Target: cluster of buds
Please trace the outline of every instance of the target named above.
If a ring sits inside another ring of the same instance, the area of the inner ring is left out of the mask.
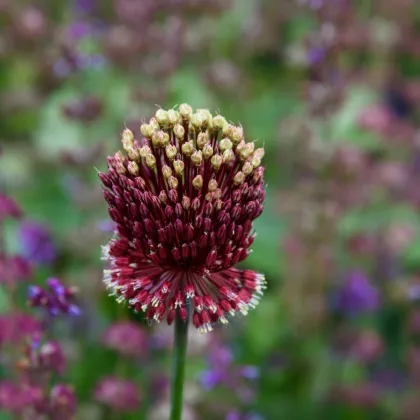
[[[189,105],[183,103],[178,109],[158,110],[150,122],[141,125],[142,138],[138,141],[128,128],[121,133],[124,152],[118,152],[108,159],[108,173],[98,173],[105,188],[104,195],[109,205],[109,214],[117,225],[117,235],[103,249],[103,258],[109,262],[109,268],[104,271],[104,281],[111,293],[121,302],[127,302],[132,309],[145,311],[147,319],[160,321],[166,317],[168,324],[173,322],[177,309],[183,319],[187,319],[187,303],[191,304],[193,324],[203,332],[211,331],[213,322],[227,323],[227,316],[239,312],[245,314],[257,304],[265,286],[264,276],[249,270],[241,271],[231,267],[247,258],[255,236],[252,232],[252,221],[262,213],[265,194],[263,179],[264,169],[260,164],[265,150],[245,140],[242,127],[230,124],[220,115],[213,116],[208,110],[198,109],[195,113]]]
[[[32,307],[43,307],[50,315],[55,316],[63,314],[76,315],[80,315],[80,309],[74,302],[75,296],[78,290],[74,287],[64,287],[59,280],[55,278],[49,278],[47,281],[48,288],[45,289],[39,286],[33,285],[29,287],[29,295],[28,304]]]

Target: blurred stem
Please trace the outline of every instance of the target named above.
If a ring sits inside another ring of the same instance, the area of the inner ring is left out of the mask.
[[[175,322],[174,343],[172,365],[171,390],[171,405],[170,420],[182,420],[183,394],[185,371],[185,365],[188,335],[188,317],[186,321],[181,320],[179,312],[177,312]]]

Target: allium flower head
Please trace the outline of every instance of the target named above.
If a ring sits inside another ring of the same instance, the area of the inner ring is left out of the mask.
[[[261,148],[255,149],[255,142],[245,142],[242,127],[229,124],[221,115],[213,116],[208,110],[200,109],[194,113],[190,105],[182,104],[177,111],[159,109],[149,123],[141,126],[141,137],[138,141],[128,128],[122,132],[123,151],[108,158],[108,173],[98,173],[105,187],[104,196],[109,205],[109,214],[118,226],[116,235],[103,250],[103,258],[109,262],[109,267],[104,273],[104,281],[111,292],[121,302],[126,301],[132,309],[145,311],[147,319],[159,321],[166,318],[169,325],[174,321],[177,308],[183,320],[187,318],[187,302],[191,307],[193,324],[203,332],[211,331],[214,322],[227,323],[227,316],[240,312],[245,314],[256,305],[265,286],[264,276],[249,270],[242,271],[231,267],[247,258],[255,236],[252,232],[252,221],[262,213],[265,194],[261,161],[265,151]]]

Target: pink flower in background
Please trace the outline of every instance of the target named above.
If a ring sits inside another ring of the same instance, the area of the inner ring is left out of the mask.
[[[32,273],[30,266],[26,258],[18,255],[12,256],[8,256],[0,253],[0,284],[12,285],[20,281],[27,281]]]
[[[379,104],[375,104],[363,110],[359,117],[359,123],[361,127],[365,129],[382,135],[386,135],[392,127],[394,120],[392,113],[383,105]]]
[[[8,217],[17,218],[21,217],[22,216],[22,212],[20,208],[14,200],[7,196],[1,193],[0,194],[0,221]]]
[[[148,342],[147,337],[139,326],[132,322],[126,321],[117,322],[109,326],[102,339],[103,344],[107,347],[117,351],[123,356],[138,357],[144,356],[148,351]]]
[[[120,378],[110,376],[108,377],[102,378],[96,386],[94,393],[94,397],[96,401],[105,405],[117,411],[124,412],[136,411],[139,408],[140,404],[139,392],[137,384],[132,381],[120,379]]]
[[[52,416],[51,419],[64,420],[69,420],[74,419],[76,412],[77,406],[77,402],[74,390],[71,386],[64,384],[58,384],[53,386],[50,393],[49,410]]]
[[[0,344],[7,343],[17,344],[20,343],[27,338],[32,336],[41,334],[43,328],[40,322],[29,314],[14,312],[0,315]]]
[[[372,284],[366,275],[360,271],[355,271],[348,274],[336,295],[335,303],[338,309],[339,310],[345,313],[354,314],[373,311],[377,309],[379,305],[379,290],[374,286]]]

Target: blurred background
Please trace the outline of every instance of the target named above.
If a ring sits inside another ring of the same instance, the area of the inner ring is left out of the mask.
[[[0,0],[0,406],[0,419],[37,419],[33,393],[21,375],[28,358],[27,339],[35,332],[43,331],[42,340],[55,340],[55,345],[38,350],[51,373],[44,391],[55,408],[48,419],[113,420],[163,420],[168,418],[168,379],[172,330],[164,325],[150,326],[107,296],[101,277],[100,246],[108,241],[113,231],[96,171],[106,168],[106,156],[120,148],[120,134],[125,125],[138,134],[142,118],[150,118],[159,106],[169,108],[182,103],[221,112],[227,119],[243,125],[246,138],[264,141],[267,190],[265,211],[255,224],[254,252],[243,266],[266,274],[269,287],[257,310],[206,336],[191,330],[184,420],[236,420],[389,419],[414,420],[420,418],[420,214],[420,117],[420,4],[415,0],[68,0]],[[43,285],[48,277],[56,277],[67,286],[78,286],[81,315],[52,320],[25,306],[28,285]]]

